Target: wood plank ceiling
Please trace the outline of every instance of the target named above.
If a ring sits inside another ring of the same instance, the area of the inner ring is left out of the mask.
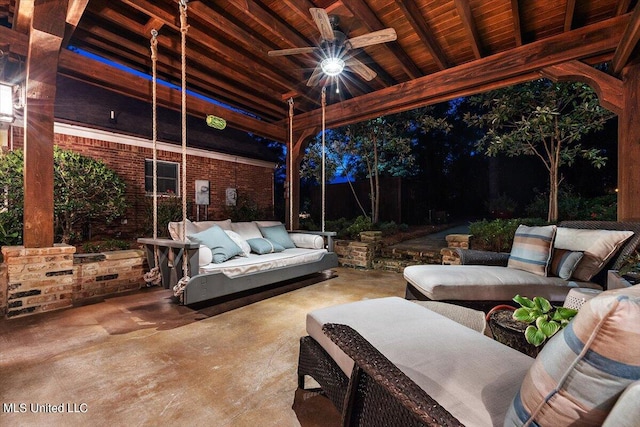
[[[399,93],[403,87],[443,75],[466,66],[475,72],[491,74],[499,70],[479,67],[473,68],[472,64],[502,64],[488,60],[523,47],[560,37],[565,33],[585,29],[581,37],[591,37],[587,30],[601,24],[603,28],[616,27],[606,37],[617,37],[614,43],[603,42],[603,48],[585,51],[579,59],[590,64],[612,59],[620,38],[632,18],[637,0],[307,0],[193,0],[188,2],[187,85],[190,90],[238,110],[231,112],[194,98],[190,103],[190,112],[197,114],[213,111],[229,120],[232,126],[281,140],[286,138],[287,99],[294,97],[296,115],[307,115],[308,124],[316,120],[321,98],[321,87],[326,84],[328,104],[335,105],[350,99],[349,108],[365,112],[379,90],[382,97],[370,114],[384,112],[384,99],[395,87]],[[58,71],[67,76],[148,100],[149,85],[139,78],[79,56],[76,48],[147,74],[151,71],[149,40],[152,28],[159,31],[158,78],[180,84],[180,22],[178,0],[69,0],[66,34]],[[309,87],[305,84],[319,60],[313,53],[285,56],[268,56],[267,51],[318,45],[321,37],[308,9],[317,6],[339,18],[339,28],[349,38],[390,27],[395,29],[398,40],[354,50],[357,59],[376,72],[376,77],[369,82],[348,69],[338,78],[323,78],[317,86]],[[30,13],[36,0],[0,0],[0,48],[11,62],[26,54],[21,36],[28,34]],[[179,96],[165,89],[160,102],[173,108],[179,108]],[[621,61],[625,63],[637,54],[637,28]],[[466,89],[466,93],[488,88],[478,83]],[[396,99],[392,111],[407,108]],[[532,77],[522,69],[521,79]],[[342,113],[334,108],[334,117]]]

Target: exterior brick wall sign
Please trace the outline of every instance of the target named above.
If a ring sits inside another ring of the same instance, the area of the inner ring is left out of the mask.
[[[81,126],[55,122],[54,127],[54,144],[64,149],[68,149],[105,162],[112,169],[126,182],[126,196],[129,207],[125,217],[117,224],[117,231],[124,235],[140,236],[149,226],[151,220],[150,216],[151,196],[145,192],[145,160],[153,159],[153,145],[151,140],[102,130],[93,129]],[[273,211],[274,201],[274,170],[276,165],[271,162],[189,147],[187,151],[187,200],[191,201],[192,211],[187,213],[188,218],[196,219],[195,196],[195,180],[207,180],[210,184],[210,202],[205,211],[200,212],[200,219],[218,220],[225,219],[226,205],[226,188],[235,188],[239,197],[251,200],[263,210]],[[182,159],[182,149],[180,145],[162,142],[157,143],[157,157],[159,161],[176,163],[180,171]],[[13,126],[12,145],[14,149],[23,148],[23,128]]]

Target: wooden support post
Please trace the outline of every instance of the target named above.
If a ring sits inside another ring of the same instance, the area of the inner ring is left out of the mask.
[[[54,242],[53,218],[54,214],[53,193],[54,182],[53,171],[53,138],[54,106],[56,90],[56,81],[59,53],[65,30],[65,22],[69,0],[48,1],[44,0],[35,0],[29,35],[27,62],[26,91],[24,161],[24,224],[23,243],[26,248],[52,247]]]
[[[640,120],[640,63],[635,63],[624,68],[622,74],[624,97],[624,111],[619,115],[618,132],[618,221],[640,221],[640,162],[640,128],[638,124]]]

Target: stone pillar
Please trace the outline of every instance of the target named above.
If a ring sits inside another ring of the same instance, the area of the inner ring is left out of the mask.
[[[440,252],[442,256],[442,264],[447,265],[460,265],[460,258],[455,250],[456,248],[469,249],[469,244],[471,235],[465,234],[450,234],[446,236],[447,248],[443,248]]]
[[[76,247],[62,244],[46,248],[26,248],[22,246],[2,246],[2,252],[7,270],[6,288],[2,292],[6,292],[7,308],[6,314],[8,318],[71,307],[73,302],[72,298],[74,281],[73,268],[73,256]]]

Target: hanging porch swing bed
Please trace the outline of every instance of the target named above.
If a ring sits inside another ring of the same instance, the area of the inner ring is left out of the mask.
[[[333,240],[334,232],[286,232],[283,225],[278,222],[243,222],[233,223],[226,221],[187,222],[187,240],[182,240],[180,234],[181,223],[170,223],[169,227],[171,232],[178,240],[141,238],[137,241],[145,245],[150,268],[158,268],[163,288],[173,288],[174,294],[182,304],[188,305],[306,276],[334,268],[338,266],[338,258],[333,249]],[[195,240],[214,233],[212,229],[227,236],[232,235],[241,252],[227,260],[216,263],[216,251],[220,251],[220,240],[225,240],[224,236],[214,244]],[[265,238],[270,233],[278,232],[280,236],[288,238],[287,248],[281,249],[274,240]],[[178,279],[184,270],[185,260],[187,268],[186,280]],[[260,250],[260,244],[270,246]],[[270,245],[276,246],[275,253]]]

